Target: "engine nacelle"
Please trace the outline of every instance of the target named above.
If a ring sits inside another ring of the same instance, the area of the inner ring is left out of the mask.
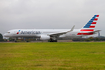
[[[49,40],[50,38],[50,36],[45,35],[41,35],[40,40]]]

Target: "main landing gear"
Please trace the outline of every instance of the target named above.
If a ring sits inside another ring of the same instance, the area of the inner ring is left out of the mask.
[[[57,39],[55,38],[50,38],[49,42],[57,42]]]

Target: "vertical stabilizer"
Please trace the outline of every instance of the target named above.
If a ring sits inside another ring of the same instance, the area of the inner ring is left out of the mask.
[[[81,29],[94,29],[98,19],[99,15],[94,15],[94,17],[92,17],[92,19]]]
[[[80,29],[80,32],[76,35],[92,35],[94,33],[87,33],[90,32],[94,31],[95,26],[97,22],[99,15],[94,15],[86,25]]]

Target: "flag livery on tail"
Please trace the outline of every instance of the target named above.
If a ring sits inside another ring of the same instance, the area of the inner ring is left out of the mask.
[[[96,26],[91,24],[96,24],[96,22],[98,19],[99,15],[94,15],[94,17],[82,28],[96,28],[94,27]]]
[[[98,19],[99,15],[94,15],[94,17],[92,17],[92,18],[84,27],[80,29],[80,32],[76,35],[92,35],[96,24]]]

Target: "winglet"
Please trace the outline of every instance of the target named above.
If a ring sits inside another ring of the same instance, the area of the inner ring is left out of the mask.
[[[67,32],[69,32],[73,31],[75,26],[75,25],[71,28],[71,30]]]
[[[74,25],[71,30],[72,32],[74,29],[75,25]]]

